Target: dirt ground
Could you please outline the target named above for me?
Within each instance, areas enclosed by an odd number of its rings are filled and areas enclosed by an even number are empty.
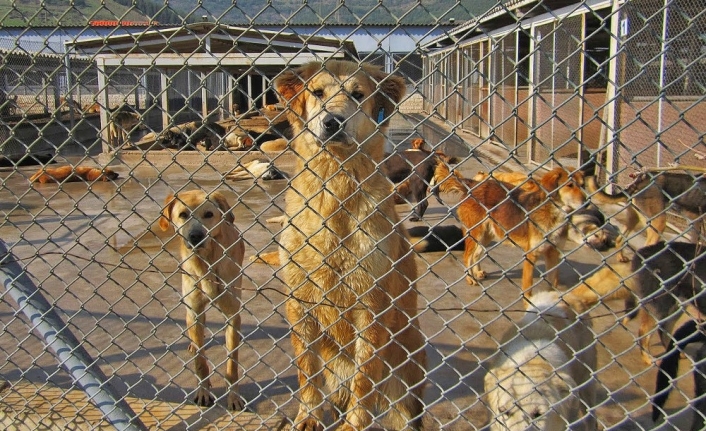
[[[164,170],[145,161],[136,167],[115,164],[122,178],[112,183],[50,185],[30,185],[27,179],[36,168],[3,169],[0,173],[0,238],[8,244],[42,292],[50,300],[120,392],[128,395],[130,403],[143,421],[156,429],[212,429],[219,424],[237,429],[274,429],[282,415],[292,417],[296,408],[297,387],[287,324],[283,313],[284,289],[276,268],[250,262],[248,258],[260,252],[275,250],[279,227],[265,221],[282,213],[286,180],[267,182],[220,182],[225,168],[211,165],[189,170],[173,164]],[[170,192],[193,187],[222,189],[235,205],[235,220],[246,241],[246,260],[244,269],[241,361],[243,378],[239,386],[251,413],[233,415],[222,408],[223,402],[210,409],[195,409],[189,399],[196,383],[188,353],[175,249],[155,226],[164,199]],[[417,256],[422,327],[428,342],[428,383],[425,394],[427,429],[460,430],[483,429],[491,418],[482,400],[484,360],[497,350],[500,334],[521,317],[520,287],[522,251],[508,244],[493,246],[483,264],[489,276],[479,287],[466,285],[460,251],[423,253]],[[11,300],[5,296],[0,303],[0,378],[10,383],[0,394],[0,419],[20,429],[32,421],[57,424],[73,415],[76,429],[86,429],[92,409],[79,395],[64,395],[75,387]],[[654,368],[643,363],[635,344],[636,322],[621,325],[623,303],[608,303],[590,312],[600,360],[595,376],[601,388],[595,414],[603,428],[615,430],[657,429],[651,421],[649,397],[654,387]],[[569,243],[561,269],[562,285],[572,286],[616,251],[600,253],[586,246]],[[213,334],[208,351],[209,360],[216,365],[214,392],[223,396],[224,348],[222,315],[214,310],[208,312],[208,330]],[[449,208],[433,201],[422,222],[403,221],[406,227],[458,224]],[[479,147],[459,167],[465,176],[496,167]],[[666,407],[675,412],[686,403],[676,390]],[[688,413],[660,429],[683,429]],[[284,157],[274,162],[291,174],[292,160]],[[679,381],[679,388],[691,395],[689,374]],[[409,205],[398,205],[400,217],[408,217]],[[654,343],[652,352],[659,353],[662,349]]]

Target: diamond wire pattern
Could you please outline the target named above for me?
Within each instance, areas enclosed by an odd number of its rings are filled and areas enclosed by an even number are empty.
[[[283,213],[285,181],[273,187],[260,180],[235,184],[218,179],[220,151],[210,150],[200,166],[181,165],[176,157],[189,154],[187,149],[177,149],[168,167],[152,162],[146,150],[140,149],[141,167],[119,166],[123,178],[116,183],[37,185],[22,188],[34,170],[12,165],[0,189],[8,203],[2,228],[42,292],[48,295],[89,350],[128,397],[137,396],[153,422],[191,421],[194,413],[185,411],[195,384],[180,300],[179,254],[153,226],[166,194],[195,187],[227,189],[241,218],[236,220],[250,253],[276,249],[281,228],[268,225],[263,219]],[[488,371],[484,360],[500,346],[501,329],[513,324],[520,312],[518,277],[523,254],[506,244],[489,246],[484,264],[492,275],[475,288],[466,286],[464,265],[458,253],[447,251],[431,257],[417,255],[420,317],[428,343],[427,427],[450,429],[479,429],[491,419],[478,378]],[[699,159],[704,81],[699,36],[705,26],[695,1],[664,2],[635,0],[623,6],[624,15],[600,13],[612,20],[626,15],[634,32],[622,36],[625,49],[615,56],[621,69],[617,83],[627,101],[614,124],[628,139],[633,128],[643,125],[659,139],[686,141],[663,149],[664,160],[692,163]],[[563,117],[569,102],[557,104],[546,120],[523,119],[516,109],[523,99],[505,95],[519,70],[515,58],[494,54],[477,44],[458,61],[451,54],[425,63],[420,81],[410,83],[435,95],[424,102],[432,107],[414,120],[404,119],[417,130],[400,132],[405,137],[393,144],[396,151],[423,130],[422,123],[433,120],[432,111],[447,116],[454,133],[427,142],[433,150],[444,149],[458,129],[468,128],[482,139],[487,131],[501,130],[517,114],[516,127],[540,128],[553,123],[574,131],[587,125]],[[241,383],[260,428],[273,429],[281,414],[291,416],[299,399],[292,356],[282,309],[286,296],[277,270],[246,260],[243,299]],[[123,66],[107,70],[108,100],[98,97],[94,67],[89,64],[72,71],[70,92],[85,108],[88,94],[104,110],[127,104],[140,104],[147,130],[127,130],[132,139],[149,132],[159,132],[161,117],[165,106],[147,104],[146,95],[161,103],[161,91],[185,102],[169,114],[174,124],[187,119],[202,119],[200,101],[204,88],[210,109],[227,110],[229,96],[221,86],[221,70],[208,70],[203,78],[187,67],[175,69],[168,89],[156,90],[141,83],[156,69],[141,70]],[[652,369],[629,362],[635,342],[616,308],[599,308],[608,314],[595,320],[595,343],[608,353],[594,374],[608,395],[594,406],[600,424],[610,427],[627,417],[640,428],[649,428],[639,416],[650,405]],[[54,82],[43,78],[65,73],[61,60],[54,62],[24,50],[24,63],[3,62],[3,91],[18,95],[19,121],[3,116],[0,123],[19,136],[24,126],[41,132],[33,141],[16,141],[30,153],[47,144],[63,154],[72,154],[71,142],[44,136],[48,129],[31,121],[30,116],[55,111]],[[35,396],[51,407],[41,420],[49,420],[61,402],[42,394],[57,385],[92,429],[86,402],[74,401],[62,371],[28,331],[25,319],[13,313],[11,301],[3,300],[2,340],[7,361],[1,372],[16,393],[33,374],[47,376],[36,383]],[[432,12],[421,3],[396,19],[398,23],[378,36],[366,23],[375,13],[395,14],[382,2],[360,16],[343,2],[324,9],[305,3],[291,15],[312,14],[321,22],[314,36],[328,36],[327,23],[344,14],[358,20],[355,30],[382,41],[398,31],[412,35],[402,23],[416,11]],[[223,401],[223,315],[216,310],[208,310],[207,344],[215,395]],[[569,76],[563,61],[553,62],[554,49],[537,40],[536,56],[549,63],[538,81],[581,85],[573,59]],[[272,72],[255,64],[265,53],[246,53],[235,43],[228,55],[246,54],[254,62],[234,76],[236,100],[248,99],[246,75],[265,76],[271,85]],[[196,19],[205,13],[220,20],[236,9],[254,21],[276,5],[248,10],[234,4],[218,10],[202,4],[184,15]],[[538,167],[545,164],[571,142],[562,136],[541,136],[542,152],[532,154]],[[551,25],[561,43],[581,46],[580,20],[566,19]],[[550,6],[539,4],[522,11],[503,6],[512,19],[545,13],[559,20]],[[155,58],[175,52],[185,63],[193,54],[179,51],[174,36],[167,36],[162,50],[151,55]],[[101,165],[100,140],[73,163]],[[562,259],[570,262],[598,254],[578,245],[569,245]],[[427,228],[456,223],[453,216],[432,217],[420,222]],[[253,149],[245,154],[275,163],[288,163],[284,154],[258,154]],[[164,417],[150,411],[152,401],[172,403],[172,411]],[[642,165],[654,164],[653,149],[632,151]],[[657,124],[650,118],[656,106],[676,114]],[[585,279],[585,269],[568,265],[569,278]],[[81,114],[75,124],[85,123],[99,135],[101,126]],[[643,400],[626,405],[612,401],[629,393]],[[500,118],[487,117],[483,110],[499,102]],[[670,24],[664,45],[659,41],[665,14]],[[244,414],[226,413],[226,421],[239,424]],[[253,97],[253,107],[266,105],[265,93]],[[689,398],[689,383],[679,380],[679,391]],[[76,139],[70,122],[57,125]],[[585,109],[596,110],[601,105],[585,98]],[[477,164],[489,172],[497,166],[484,160]],[[437,25],[452,15],[449,11],[437,18]],[[119,20],[128,15],[106,8]],[[473,155],[464,155],[462,163],[476,162]],[[474,86],[482,81],[491,85],[478,91]],[[155,234],[151,241],[139,236],[144,232]],[[129,52],[142,53],[137,43]],[[641,49],[647,39],[652,51]],[[672,416],[680,415],[675,401]],[[498,61],[504,70],[490,68]],[[176,10],[168,3],[161,10]],[[395,63],[405,58],[394,53]],[[211,125],[200,126],[215,134]],[[29,397],[24,405],[36,405]],[[84,15],[86,22],[97,14]]]

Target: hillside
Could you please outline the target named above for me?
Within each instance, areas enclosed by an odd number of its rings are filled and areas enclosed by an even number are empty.
[[[113,20],[142,22],[154,20],[164,23],[178,23],[182,22],[171,8],[164,8],[161,1],[158,3],[152,0],[92,0],[0,0],[0,27],[18,27],[47,26],[51,27],[84,26],[94,20]]]
[[[353,1],[309,0],[305,2],[298,0],[274,0],[270,2],[259,0],[204,0],[197,2],[187,0],[0,0],[0,27],[63,26],[84,26],[94,20],[148,21],[153,20],[163,24],[175,24],[200,20],[204,14],[209,20],[229,24],[248,25],[252,23],[261,24],[391,24],[399,22],[405,24],[427,24],[446,23],[451,18],[459,22],[481,14],[496,4],[497,0],[401,0],[359,0]]]
[[[361,0],[351,1],[309,0],[305,2],[298,0],[277,0],[270,2],[259,0],[203,0],[201,7],[195,11],[194,16],[208,15],[212,20],[215,18],[227,23],[248,24],[252,22],[260,24],[320,24],[324,22],[328,24],[391,24],[399,22],[406,24],[430,24],[445,23],[452,17],[458,22],[480,15],[496,4],[498,0],[420,0]],[[191,10],[194,4],[193,0],[170,0],[170,5],[179,10]]]

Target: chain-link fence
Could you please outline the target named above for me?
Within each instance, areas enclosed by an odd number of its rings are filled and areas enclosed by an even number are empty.
[[[4,429],[444,429],[704,429],[704,390],[702,333],[703,289],[701,217],[705,207],[706,14],[694,0],[413,2],[201,2],[71,2],[9,3],[0,18],[0,229],[3,289],[0,299],[0,421]]]

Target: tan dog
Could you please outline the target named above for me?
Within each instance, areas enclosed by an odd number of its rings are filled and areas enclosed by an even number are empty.
[[[559,283],[556,268],[560,260],[558,248],[566,241],[568,231],[567,214],[564,208],[572,210],[582,207],[586,199],[582,189],[583,175],[578,171],[571,173],[562,168],[555,168],[543,175],[536,187],[529,185],[527,191],[520,187],[509,189],[508,185],[493,178],[488,178],[481,182],[456,178],[452,175],[441,181],[438,188],[438,192],[457,192],[466,196],[457,207],[458,218],[468,232],[465,242],[464,262],[470,272],[466,278],[468,283],[472,285],[485,278],[486,274],[480,267],[479,262],[484,253],[484,248],[494,240],[502,241],[508,239],[526,252],[523,268],[522,283],[523,291],[527,297],[533,284],[533,273],[535,264],[539,256],[543,253],[549,281],[555,286]]]
[[[323,406],[332,406],[339,430],[362,430],[368,428],[377,414],[386,411],[390,429],[420,429],[423,410],[422,398],[425,363],[424,341],[417,318],[416,265],[405,233],[399,225],[389,182],[377,168],[383,158],[387,118],[377,124],[378,114],[391,115],[404,94],[406,86],[405,80],[384,73],[375,66],[341,61],[309,63],[299,68],[286,70],[275,80],[275,87],[286,103],[295,138],[291,145],[299,163],[286,198],[289,221],[281,235],[281,272],[292,296],[286,306],[298,371],[300,408],[294,423],[294,430],[313,431],[323,427]]]
[[[519,332],[514,325],[503,337],[499,353],[491,359],[489,371],[484,379],[484,386],[489,407],[494,417],[490,425],[490,431],[522,431],[530,429],[553,431],[570,429],[575,430],[596,430],[596,422],[587,411],[596,404],[595,384],[591,376],[597,361],[594,337],[587,320],[580,319],[570,307],[560,299],[557,292],[541,292],[534,295],[531,300],[532,304],[518,324]]]
[[[95,168],[84,166],[62,166],[54,168],[45,167],[40,169],[30,177],[29,182],[50,183],[77,182],[82,181],[91,182],[99,180],[105,182],[114,180],[118,178],[119,174],[109,168]]]
[[[633,297],[632,286],[628,281],[633,273],[631,269],[631,263],[615,262],[600,267],[594,274],[587,278],[582,282],[570,289],[563,298],[567,302],[578,312],[582,313],[587,311],[599,302],[603,302],[611,300],[627,300]]]
[[[587,178],[586,187],[591,194],[590,198],[609,218],[624,226],[616,242],[616,246],[619,250],[617,257],[621,262],[627,262],[631,259],[622,252],[629,234],[642,227],[646,227],[647,237],[644,246],[653,245],[664,239],[662,235],[667,228],[667,210],[671,208],[678,209],[681,214],[692,220],[696,220],[706,212],[706,180],[702,175],[672,172],[647,172],[636,174],[633,182],[623,193],[609,194],[599,188],[594,177]],[[698,236],[697,227],[690,232],[691,242],[696,242]]]
[[[233,410],[243,410],[244,404],[238,392],[238,346],[240,342],[240,297],[241,273],[244,251],[244,244],[238,231],[235,227],[230,205],[220,192],[212,192],[209,196],[201,190],[181,192],[167,197],[159,225],[162,230],[167,231],[173,226],[179,238],[182,275],[182,289],[183,301],[186,306],[186,329],[191,342],[189,349],[195,357],[195,372],[199,380],[199,386],[194,401],[198,406],[211,406],[214,400],[210,392],[209,367],[204,352],[205,307],[212,301],[227,318],[225,336],[228,357],[225,377],[229,387],[227,406]]]
[[[141,122],[141,117],[139,113],[121,110],[111,113],[110,122],[108,126],[109,142],[113,147],[117,148],[127,143],[128,141],[130,131]]]

